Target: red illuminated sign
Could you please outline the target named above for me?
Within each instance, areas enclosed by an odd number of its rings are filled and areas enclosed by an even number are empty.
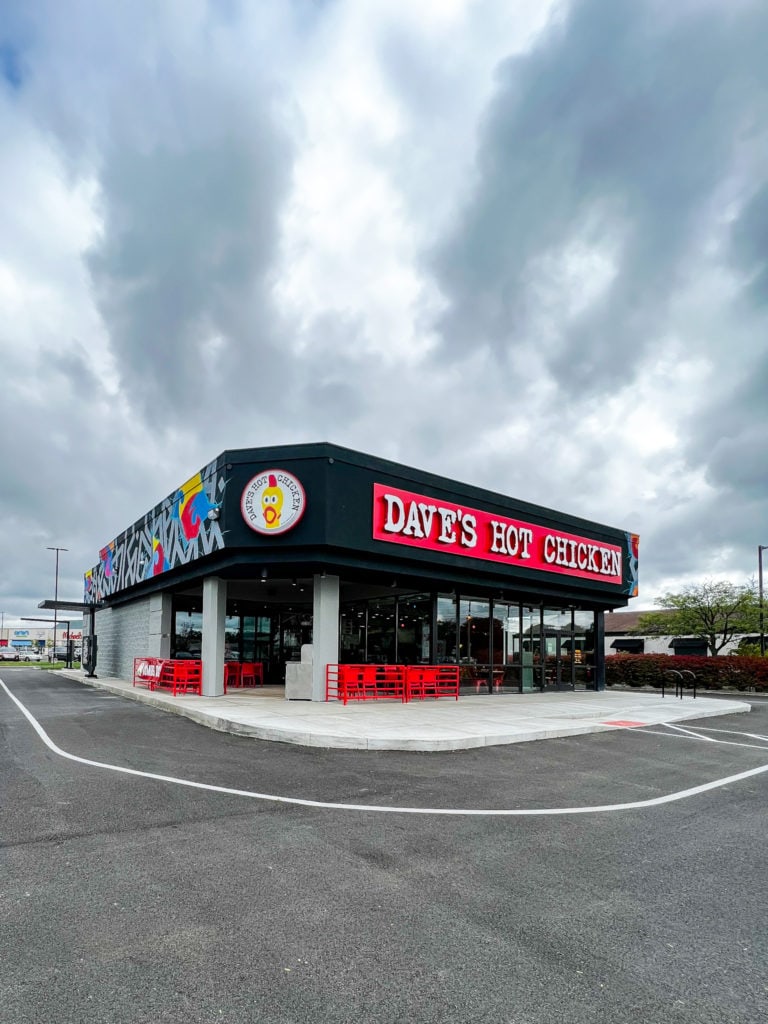
[[[621,585],[623,574],[622,547],[587,538],[402,490],[374,483],[373,522],[373,537],[378,540],[528,568]]]

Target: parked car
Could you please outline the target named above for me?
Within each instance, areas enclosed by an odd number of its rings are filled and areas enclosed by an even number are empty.
[[[39,652],[33,651],[26,651],[20,655],[20,660],[27,662],[41,662],[45,660],[45,656]]]
[[[11,661],[19,661],[19,653],[15,648],[5,647],[0,647],[0,660]]]

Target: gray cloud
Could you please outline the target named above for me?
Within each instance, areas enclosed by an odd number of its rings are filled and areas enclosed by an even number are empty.
[[[767,105],[768,71],[760,43],[768,31],[768,15],[763,5],[674,5],[665,10],[653,0],[585,0],[573,4],[567,19],[553,27],[538,48],[499,67],[497,94],[487,114],[479,143],[475,193],[450,236],[434,253],[434,264],[450,307],[441,325],[447,346],[454,349],[472,335],[503,357],[538,333],[535,284],[536,260],[577,238],[594,245],[617,242],[617,273],[605,294],[574,319],[557,324],[558,342],[539,354],[565,392],[575,384],[592,393],[613,385],[641,361],[666,320],[671,297],[686,280],[719,187],[737,168],[741,140]]]
[[[51,590],[50,543],[71,548],[62,566],[63,590],[74,597],[99,548],[223,448],[327,439],[642,533],[642,587],[669,576],[751,568],[755,538],[765,538],[766,322],[768,227],[768,160],[764,156],[768,71],[763,55],[768,13],[758,0],[574,0],[540,36],[534,19],[506,45],[509,3],[438,18],[439,53],[429,14],[413,8],[402,20],[374,5],[366,22],[353,2],[248,5],[228,0],[195,7],[194,17],[172,5],[106,6],[75,0],[70,4],[15,4],[0,43],[0,111],[13,114],[15,155],[0,153],[0,299],[12,312],[0,325],[4,363],[24,365],[0,403],[0,511],[9,527],[0,539],[0,601],[6,611],[28,608]],[[624,416],[640,411],[638,432],[654,428],[653,380],[671,407],[670,441],[642,448],[620,432],[611,402],[620,393]],[[83,242],[60,194],[94,189],[95,232]],[[37,204],[53,190],[51,242],[35,217]],[[291,218],[316,217],[323,235],[290,234]],[[438,289],[447,306],[437,318]]]
[[[691,461],[706,464],[709,482],[724,492],[723,512],[732,520],[738,513],[738,504],[734,509],[733,500],[743,498],[747,503],[757,498],[768,499],[768,478],[766,454],[768,429],[768,317],[754,323],[762,342],[762,353],[740,367],[744,377],[735,389],[722,395],[715,386],[690,423],[691,436],[687,448]],[[763,506],[763,533],[768,532]]]
[[[734,301],[740,334],[722,339],[722,379],[716,380],[691,418],[686,449],[690,462],[706,465],[708,482],[722,494],[723,518],[744,535],[765,539],[768,529],[765,512],[768,490],[766,443],[768,435],[768,246],[768,182],[758,187],[744,204],[731,229],[727,251],[732,269],[741,284]],[[739,335],[745,338],[740,344]]]
[[[289,178],[289,151],[286,142],[264,116],[253,110],[238,131],[209,132],[208,139],[191,138],[174,147],[159,142],[145,153],[121,144],[110,151],[100,178],[104,233],[88,260],[100,306],[125,383],[139,405],[162,426],[196,405],[200,396],[219,405],[229,396],[239,396],[243,372],[264,375],[265,364],[274,359],[275,333],[267,277],[275,256],[278,215]],[[222,115],[227,101],[221,96]]]
[[[735,264],[747,277],[746,297],[758,307],[768,306],[768,182],[766,182],[752,197],[742,210],[732,230],[732,257]]]

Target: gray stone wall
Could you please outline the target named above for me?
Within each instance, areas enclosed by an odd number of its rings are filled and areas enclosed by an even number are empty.
[[[150,626],[151,598],[147,597],[114,608],[96,609],[95,631],[98,639],[98,650],[96,676],[119,678],[130,682],[133,677],[133,658],[155,654],[150,649]]]

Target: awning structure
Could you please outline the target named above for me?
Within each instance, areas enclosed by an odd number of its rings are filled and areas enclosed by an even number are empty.
[[[707,656],[707,645],[706,641],[700,638],[689,638],[673,638],[670,642],[668,646],[673,649],[676,654],[698,655]]]
[[[623,638],[621,639],[615,639],[611,644],[611,648],[618,652],[633,653],[644,653],[644,638]]]
[[[83,612],[92,606],[80,602],[46,599],[38,603],[38,608],[46,610],[69,611],[76,611]]]

